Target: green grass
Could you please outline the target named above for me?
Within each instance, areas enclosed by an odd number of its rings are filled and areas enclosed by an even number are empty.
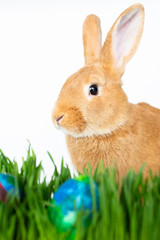
[[[151,176],[151,180],[143,180],[142,175],[142,169],[137,176],[134,172],[130,171],[121,184],[116,181],[115,170],[103,169],[103,173],[97,170],[93,177],[90,170],[85,170],[85,174],[89,176],[92,189],[93,179],[97,181],[99,187],[100,201],[100,209],[97,213],[95,206],[93,206],[93,212],[91,224],[87,228],[82,225],[83,212],[80,213],[77,219],[76,226],[77,230],[76,235],[76,240],[92,240],[96,239],[113,240],[159,240],[160,238],[160,176]],[[0,150],[0,172],[10,173],[14,175],[16,179],[20,179],[24,188],[25,197],[22,201],[16,198],[13,198],[5,204],[0,204],[0,240],[8,240],[12,239],[23,240],[28,239],[32,240],[37,239],[45,240],[49,239],[65,239],[69,233],[62,234],[58,233],[54,225],[50,223],[48,216],[47,211],[52,194],[63,182],[71,177],[70,169],[62,161],[60,173],[59,173],[50,153],[49,156],[55,167],[51,180],[47,183],[46,178],[40,181],[43,170],[42,164],[37,164],[35,155],[32,149],[29,147],[26,159],[22,159],[23,163],[20,170],[15,161],[10,161]],[[93,201],[94,202],[94,194]]]

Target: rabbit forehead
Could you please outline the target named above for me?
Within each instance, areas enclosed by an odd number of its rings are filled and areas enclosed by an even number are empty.
[[[103,85],[106,83],[106,76],[103,70],[100,65],[96,65],[98,64],[94,65],[93,65],[90,70],[90,74],[89,74],[88,78],[85,79],[85,84],[95,83]]]
[[[91,64],[93,65],[89,65],[82,68],[80,70],[69,77],[64,85],[64,86],[69,88],[71,87],[73,88],[79,86],[83,83],[84,84],[95,83],[99,83],[103,85],[105,84],[106,80],[105,72],[104,71],[101,66],[102,65],[96,64]]]
[[[72,105],[76,104],[77,100],[77,97],[79,100],[77,101],[83,101],[84,95],[84,87],[89,85],[92,84],[98,84],[102,86],[105,85],[106,81],[107,78],[106,78],[102,68],[97,64],[95,65],[89,65],[82,68],[80,70],[69,77],[64,84],[61,90],[58,98],[58,102],[65,102],[65,105],[68,101]]]

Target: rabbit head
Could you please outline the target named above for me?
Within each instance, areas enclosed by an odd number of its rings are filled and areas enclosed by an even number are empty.
[[[56,127],[62,130],[67,134],[71,135],[74,137],[86,137],[94,135],[100,135],[109,134],[124,124],[128,118],[129,105],[126,94],[123,91],[121,87],[121,78],[124,72],[126,63],[129,61],[136,51],[142,35],[144,22],[144,7],[140,4],[135,4],[122,13],[115,22],[109,32],[102,48],[101,43],[101,34],[100,21],[98,17],[94,15],[90,15],[85,19],[83,27],[83,40],[84,48],[85,66],[68,78],[61,90],[53,111],[52,118]]]

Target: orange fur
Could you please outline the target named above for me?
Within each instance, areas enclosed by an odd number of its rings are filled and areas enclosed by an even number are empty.
[[[129,108],[128,117],[128,121],[120,128],[113,133],[109,135],[99,136],[95,136],[83,138],[78,138],[76,139],[69,135],[67,135],[67,144],[70,151],[73,163],[78,170],[82,172],[84,167],[87,167],[87,162],[89,162],[91,166],[93,171],[94,171],[99,161],[102,160],[105,166],[109,165],[110,166],[116,167],[119,176],[125,176],[129,169],[133,169],[137,172],[144,163],[147,163],[143,174],[147,175],[149,169],[152,169],[153,173],[157,173],[160,168],[160,121],[156,121],[160,119],[160,111],[158,111],[146,104],[141,103],[137,105],[130,104]],[[147,107],[149,109],[146,111]]]
[[[66,138],[67,144],[73,163],[78,171],[82,172],[89,162],[93,171],[101,159],[106,167],[107,165],[116,167],[118,176],[124,176],[130,168],[137,172],[142,165],[146,162],[146,167],[144,171],[145,176],[150,168],[156,174],[160,168],[160,110],[152,107],[145,103],[133,104],[129,103],[126,95],[121,87],[121,79],[126,63],[131,59],[137,48],[143,31],[144,15],[144,8],[140,3],[132,6],[122,13],[116,21],[109,32],[102,49],[100,51],[101,41],[101,33],[99,19],[93,15],[88,16],[84,22],[83,31],[83,37],[85,61],[86,65],[81,69],[68,78],[61,90],[53,112],[53,121],[55,125],[66,133]],[[97,96],[91,96],[88,91],[90,85],[97,84],[99,92]],[[125,32],[130,33],[132,29],[132,24],[134,24],[135,33],[130,40]],[[118,53],[112,51],[118,42],[123,45],[117,48]],[[120,40],[127,36],[126,47]],[[121,48],[126,52],[122,53]]]
[[[89,15],[85,20],[83,26],[83,41],[84,47],[85,65],[90,64],[97,61],[99,59],[99,55],[101,48],[101,36],[100,21],[98,17],[94,15]],[[93,36],[95,37],[92,37]]]

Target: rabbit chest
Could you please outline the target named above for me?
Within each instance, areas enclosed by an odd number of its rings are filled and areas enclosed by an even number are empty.
[[[133,169],[136,173],[145,162],[146,166],[144,170],[144,175],[150,168],[154,172],[158,171],[160,167],[160,123],[157,123],[155,116],[157,116],[151,110],[147,111],[144,111],[144,103],[133,106],[132,116],[126,125],[125,125],[111,134],[107,135],[78,138],[75,138],[69,135],[66,136],[67,144],[73,163],[76,168],[79,172],[83,172],[83,169],[87,167],[89,163],[93,171],[94,171],[98,163],[102,160],[104,167],[108,166],[115,167],[119,176],[125,176],[129,169]],[[148,105],[146,106],[150,109],[153,109]]]

